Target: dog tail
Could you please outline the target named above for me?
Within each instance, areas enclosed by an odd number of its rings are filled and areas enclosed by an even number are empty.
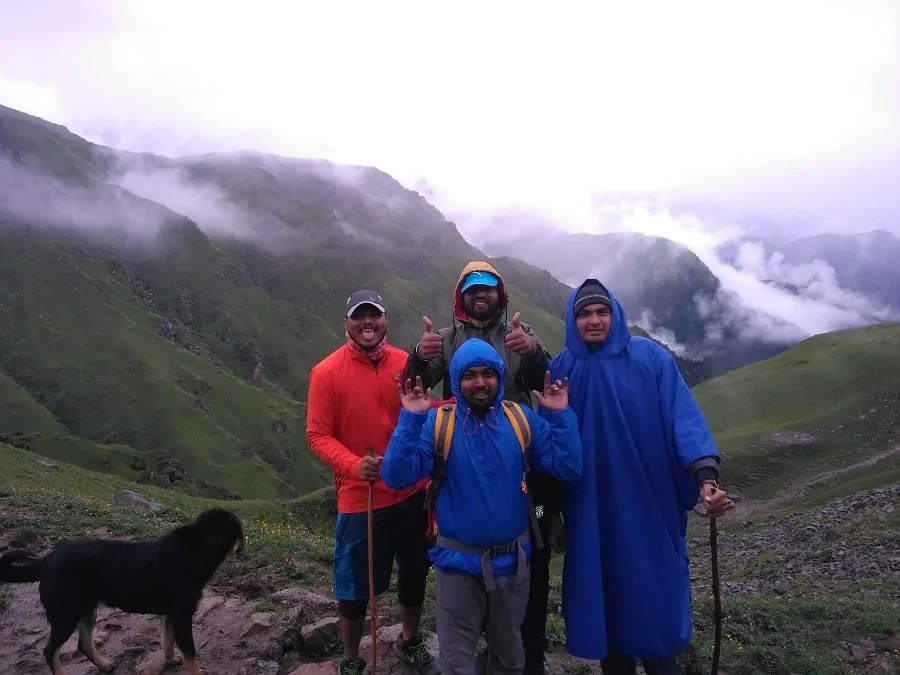
[[[0,557],[0,582],[17,583],[31,583],[40,581],[42,576],[42,560],[33,554],[23,551],[13,551]]]

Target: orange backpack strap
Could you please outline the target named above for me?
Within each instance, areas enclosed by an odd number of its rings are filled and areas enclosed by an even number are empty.
[[[434,438],[435,451],[436,455],[440,456],[442,465],[447,460],[450,450],[455,422],[455,404],[451,403],[447,403],[439,407],[436,414]]]
[[[520,404],[512,401],[503,400],[503,409],[506,416],[512,426],[523,453],[523,464],[522,489],[527,495],[529,507],[532,536],[537,549],[542,549],[544,545],[540,530],[534,503],[531,493],[527,490],[527,475],[530,469],[530,447],[532,440],[532,434],[529,422]]]
[[[504,413],[511,423],[523,453],[527,453],[530,448],[532,438],[530,426],[521,407],[518,403],[512,401],[504,400],[503,405]]]
[[[437,536],[438,532],[437,524],[434,517],[434,510],[440,487],[445,477],[445,466],[451,447],[456,417],[454,403],[447,403],[437,408],[434,431],[434,467],[431,480],[428,485],[425,503],[425,507],[428,511],[428,518],[429,522],[427,534],[433,538]]]

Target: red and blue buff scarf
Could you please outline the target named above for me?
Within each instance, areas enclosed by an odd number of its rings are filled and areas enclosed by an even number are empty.
[[[376,346],[371,349],[364,349],[359,345],[350,337],[349,333],[345,329],[345,335],[347,339],[347,344],[356,351],[367,356],[374,363],[378,363],[389,350],[389,344],[386,337]]]

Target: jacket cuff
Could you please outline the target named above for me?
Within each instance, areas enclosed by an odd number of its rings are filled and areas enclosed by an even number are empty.
[[[718,472],[713,467],[704,467],[699,469],[694,473],[694,477],[698,485],[702,485],[706,482],[711,481],[717,481],[718,477]]]

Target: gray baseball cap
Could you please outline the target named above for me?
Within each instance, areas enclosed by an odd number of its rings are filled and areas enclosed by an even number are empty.
[[[346,317],[351,316],[356,309],[364,305],[371,305],[384,314],[386,311],[383,299],[377,292],[369,290],[359,290],[350,295],[347,300]]]

